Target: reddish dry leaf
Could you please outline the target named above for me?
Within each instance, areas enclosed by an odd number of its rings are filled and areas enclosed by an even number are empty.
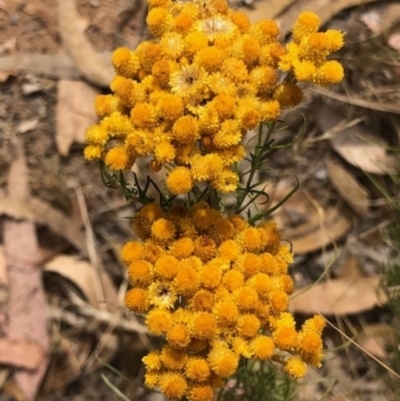
[[[36,369],[43,361],[45,356],[43,348],[38,344],[39,343],[21,340],[14,340],[7,338],[0,338],[0,365],[10,365],[19,368],[30,370]]]
[[[311,314],[320,313],[324,315],[335,315],[340,316],[354,314],[369,310],[385,302],[385,297],[378,293],[378,288],[381,278],[380,276],[367,277],[357,278],[353,280],[345,279],[340,279],[330,280],[314,285],[310,288],[305,290],[300,290],[294,293],[290,302],[290,308],[292,312],[307,314]]]
[[[7,338],[13,341],[30,341],[38,344],[46,353],[49,347],[49,339],[47,331],[46,314],[46,301],[42,281],[42,272],[35,264],[40,254],[36,236],[35,226],[32,222],[7,219],[4,225],[4,247],[7,266],[10,291],[9,305],[8,309],[9,321],[6,331]],[[22,148],[18,143],[18,156],[11,166],[8,181],[8,192],[11,197],[29,198],[28,176]],[[35,399],[47,366],[48,359],[46,356],[33,372],[16,370],[14,377],[18,385],[25,394],[27,401]]]
[[[58,82],[58,100],[56,108],[56,142],[59,153],[64,156],[68,156],[70,147],[74,141],[80,143],[85,143],[84,133],[87,127],[96,122],[96,117],[93,106],[95,97],[99,94],[98,90],[82,81],[68,81],[62,80]]]

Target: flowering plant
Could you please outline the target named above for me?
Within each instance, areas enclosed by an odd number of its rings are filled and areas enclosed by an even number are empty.
[[[264,194],[254,182],[255,173],[260,170],[272,145],[271,137],[282,110],[299,104],[303,97],[298,82],[309,82],[323,86],[341,82],[344,68],[336,61],[328,60],[328,56],[343,46],[343,34],[336,30],[318,32],[320,21],[314,13],[303,12],[293,26],[291,42],[284,46],[277,41],[279,29],[275,21],[266,19],[252,25],[245,14],[231,10],[225,0],[175,2],[171,0],[148,0],[147,26],[154,39],[142,43],[134,50],[119,47],[111,57],[117,74],[110,86],[113,94],[97,96],[95,110],[101,121],[86,131],[85,158],[100,162],[107,185],[121,186],[130,202],[141,207],[132,220],[137,239],[124,244],[121,254],[132,286],[126,294],[125,304],[133,312],[144,314],[149,332],[164,339],[164,345],[142,359],[146,367],[145,382],[148,387],[160,389],[171,400],[212,401],[215,392],[237,369],[242,359],[272,360],[283,365],[288,374],[297,378],[305,375],[306,365],[320,366],[323,347],[321,337],[325,322],[319,315],[309,319],[297,331],[293,316],[288,311],[288,297],[293,291],[293,281],[287,270],[294,257],[288,246],[281,243],[280,233],[274,221],[262,221],[266,213],[251,214],[250,204]],[[142,184],[134,169],[139,159],[145,160],[150,170]],[[256,143],[252,150],[244,145],[248,131],[258,128]],[[150,186],[156,189],[158,200],[148,195]],[[250,165],[249,171],[242,171],[241,163],[245,159]],[[234,205],[226,203],[227,194],[235,195]],[[127,180],[127,172],[133,174],[133,183]]]

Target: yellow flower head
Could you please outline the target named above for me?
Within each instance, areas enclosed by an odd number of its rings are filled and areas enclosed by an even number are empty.
[[[167,178],[166,181],[167,188],[171,191],[171,193],[175,195],[184,194],[188,193],[193,187],[193,182],[191,173],[189,169],[185,167],[178,167],[171,171],[171,172]]]
[[[183,370],[187,362],[188,356],[186,352],[182,350],[177,349],[167,345],[162,348],[161,355],[161,360],[163,365],[166,370],[173,370],[171,371]]]
[[[179,373],[166,373],[161,376],[159,381],[159,385],[162,392],[166,397],[173,400],[177,400],[182,398],[185,394],[187,389],[187,383],[184,377]]]
[[[219,67],[222,61],[222,55],[220,51],[216,47],[212,46],[208,46],[201,49],[196,55],[194,59],[195,63],[196,63],[202,67],[207,71],[210,72],[218,70]]]
[[[153,7],[149,12],[146,19],[147,25],[149,30],[151,34],[157,37],[160,37],[171,29],[173,24],[173,19],[172,15],[168,11],[168,9],[161,7]]]
[[[146,318],[146,325],[151,333],[158,336],[165,336],[167,332],[170,328],[172,324],[172,317],[171,313],[166,310],[158,309],[152,309],[148,314]],[[152,369],[156,369],[151,367],[150,367]]]
[[[148,262],[144,260],[140,259],[132,262],[128,269],[128,276],[130,281],[132,285],[136,285],[145,286],[151,283],[153,277],[152,272],[152,265]]]
[[[183,144],[187,143],[192,144],[199,136],[199,125],[197,119],[189,115],[185,115],[177,120],[175,122],[172,129],[173,138],[178,142]]]
[[[193,320],[191,324],[191,330],[193,337],[198,339],[209,340],[213,339],[217,333],[217,323],[216,319],[212,313],[203,312],[199,312],[194,315]]]
[[[251,314],[247,314],[239,317],[238,322],[238,335],[245,338],[252,338],[256,336],[261,326],[261,324],[259,320],[255,315]]]
[[[245,13],[238,11],[233,11],[230,16],[233,23],[237,26],[241,33],[245,33],[249,28],[251,24],[249,19],[247,15]]]
[[[127,78],[134,78],[139,70],[140,65],[138,57],[136,53],[124,47],[121,47],[114,51],[112,58],[112,62],[115,70],[117,74],[123,76]]]
[[[94,160],[101,159],[103,152],[103,148],[99,145],[88,145],[90,146],[86,146],[84,150],[84,157],[88,160]]]
[[[181,268],[176,277],[174,281],[174,286],[178,294],[185,295],[190,295],[194,293],[198,289],[199,285],[199,280],[198,273],[194,267],[187,263],[188,265]],[[183,263],[181,260],[181,266]]]
[[[158,259],[154,267],[154,272],[157,277],[161,280],[172,280],[176,276],[179,271],[178,264],[179,260],[173,256],[168,254],[162,254]]]
[[[189,379],[195,382],[200,383],[207,381],[210,377],[211,371],[209,364],[206,359],[198,357],[189,357],[185,367],[185,376]]]
[[[214,305],[214,298],[213,294],[209,291],[202,289],[195,293],[191,299],[190,303],[190,307],[195,311],[210,311]]]
[[[123,170],[127,168],[132,164],[132,159],[124,146],[118,146],[109,150],[106,155],[105,160],[106,165],[113,171]]]
[[[202,260],[202,262],[206,262],[213,258],[216,254],[216,245],[213,239],[207,236],[200,236],[196,238],[195,243],[195,249],[194,254]]]
[[[183,259],[188,258],[193,254],[194,250],[194,243],[192,239],[188,237],[183,237],[171,244],[170,248],[169,248],[173,256],[174,256],[179,259]]]
[[[168,342],[172,347],[177,348],[186,348],[189,343],[191,338],[189,329],[186,324],[180,323],[178,323],[171,326],[167,333],[166,338]]]
[[[203,385],[194,385],[190,387],[187,397],[189,401],[212,401],[214,398],[214,391],[212,386],[205,384]]]
[[[142,358],[142,360],[146,367],[147,368],[152,371],[157,371],[161,370],[162,366],[161,357],[161,352],[158,350],[154,350],[149,353],[149,354]]]
[[[273,340],[271,338],[264,335],[259,335],[251,341],[251,348],[253,352],[254,357],[258,359],[265,360],[270,359],[272,356],[274,352],[275,348]]]
[[[153,236],[156,240],[164,242],[166,241],[170,241],[174,238],[175,232],[176,229],[174,224],[170,221],[163,218],[159,218],[161,219],[156,220],[151,227],[151,232]]]
[[[244,277],[242,273],[240,271],[236,270],[229,270],[224,274],[223,279],[223,283],[226,288],[231,291],[233,291],[243,286],[244,284]]]
[[[206,288],[212,289],[217,287],[220,283],[222,275],[222,271],[223,269],[221,265],[221,259],[215,258],[204,266],[201,272],[201,281],[202,285]]]
[[[312,12],[307,11],[301,13],[298,17],[293,26],[292,29],[293,40],[298,43],[305,37],[311,34],[316,32],[319,28],[320,24],[320,19],[316,14]]]
[[[291,84],[282,84],[277,86],[273,94],[273,98],[278,101],[282,109],[287,108],[293,107],[297,105],[302,101],[303,97],[303,93],[301,89],[297,85]]]
[[[239,314],[238,308],[236,304],[233,300],[226,299],[226,300],[223,299],[215,305],[213,311],[217,319],[219,325],[223,327],[226,326],[230,326],[236,324]]]
[[[239,356],[229,349],[221,345],[216,345],[210,352],[208,356],[208,360],[210,365],[213,372],[222,377],[226,378],[232,375],[237,369],[239,361]]]
[[[146,313],[149,307],[148,297],[148,293],[145,289],[139,288],[133,288],[126,293],[125,298],[125,304],[128,309],[134,312],[139,313]]]
[[[295,378],[299,378],[304,377],[304,376],[306,372],[306,366],[302,359],[298,357],[290,357],[286,362],[284,367],[286,372],[291,376]]]

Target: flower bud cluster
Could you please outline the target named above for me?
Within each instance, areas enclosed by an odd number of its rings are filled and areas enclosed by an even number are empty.
[[[292,33],[293,41],[287,45],[287,53],[281,59],[278,66],[284,71],[293,73],[297,81],[311,82],[320,86],[327,86],[341,82],[344,76],[343,66],[337,61],[333,60],[327,60],[328,56],[342,48],[344,44],[343,33],[337,30],[331,29],[324,32],[318,32],[320,21],[318,16],[311,12],[303,12],[299,16],[292,29]]]
[[[174,204],[167,213],[156,203],[146,205],[134,216],[134,230],[141,241],[132,241],[125,244],[121,252],[122,259],[127,266],[129,279],[132,287],[126,294],[125,304],[133,312],[145,314],[147,327],[152,334],[163,337],[165,341],[162,349],[153,351],[143,359],[146,369],[145,382],[148,387],[160,389],[168,399],[177,400],[185,397],[190,401],[212,401],[215,390],[221,387],[226,379],[235,373],[242,358],[278,361],[291,376],[300,377],[305,374],[306,364],[319,366],[322,355],[321,333],[325,322],[318,316],[306,321],[300,330],[296,330],[294,318],[288,311],[288,297],[293,291],[293,282],[288,273],[288,266],[292,261],[292,255],[288,247],[281,243],[280,234],[274,222],[267,221],[254,228],[238,215],[224,216],[203,202],[198,202],[189,209],[180,204]]]
[[[151,156],[150,169],[157,173],[165,164],[172,168],[165,184],[173,195],[186,194],[199,182],[205,182],[218,191],[226,193],[236,190],[239,180],[237,172],[231,168],[245,157],[246,152],[241,143],[247,132],[263,122],[273,122],[278,119],[283,108],[296,106],[302,99],[302,92],[294,80],[282,80],[280,70],[293,71],[298,81],[311,81],[321,85],[337,82],[341,79],[336,62],[325,61],[326,57],[341,47],[342,35],[337,30],[318,34],[316,22],[304,12],[293,27],[294,41],[287,49],[277,41],[279,30],[275,20],[263,20],[252,25],[244,13],[231,10],[225,0],[176,2],[171,0],[149,0],[148,29],[156,39],[142,42],[135,50],[119,47],[111,58],[117,74],[110,86],[113,94],[97,96],[95,110],[101,121],[87,130],[85,156],[88,160],[103,160],[109,169],[116,171],[130,169],[137,158]]]

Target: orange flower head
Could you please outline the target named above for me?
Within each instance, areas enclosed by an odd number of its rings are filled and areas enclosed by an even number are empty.
[[[168,345],[167,345],[162,348],[161,355],[161,360],[163,365],[165,369],[174,371],[179,370],[183,370],[185,366],[188,359],[187,353],[183,350],[176,349]]]
[[[202,340],[212,340],[217,334],[217,323],[215,318],[212,313],[204,312],[197,312],[194,316],[191,326],[191,330],[193,337]]]
[[[190,332],[188,328],[185,324],[179,323],[171,326],[167,333],[166,337],[167,341],[172,347],[177,348],[185,348],[190,342],[191,337]]]
[[[207,381],[210,377],[211,371],[209,364],[206,359],[198,357],[191,356],[187,361],[185,369],[185,376],[189,379],[195,382],[200,383]]]
[[[122,247],[120,255],[122,261],[128,266],[135,260],[137,260],[142,259],[143,255],[143,252],[144,248],[142,243],[135,241],[129,241]]]
[[[210,365],[213,372],[222,377],[226,378],[234,374],[238,367],[239,359],[239,355],[236,354],[228,348],[222,346],[216,345],[210,352],[208,356],[208,361]]]
[[[243,286],[235,291],[235,298],[237,302],[238,308],[243,311],[249,311],[254,310],[257,304],[258,300],[258,295],[256,291],[252,288],[249,286]]]
[[[172,317],[170,312],[166,310],[159,309],[153,308],[148,314],[146,318],[146,325],[151,333],[158,336],[165,336],[172,324]]]
[[[214,298],[213,294],[209,291],[202,289],[201,289],[194,294],[190,302],[190,306],[193,310],[194,311],[210,311],[214,305]]]
[[[145,286],[151,283],[153,278],[152,271],[152,265],[148,262],[144,260],[140,259],[132,262],[128,268],[128,276],[131,284],[134,285]]]
[[[175,257],[168,254],[162,254],[155,264],[154,268],[154,272],[157,277],[161,280],[171,280],[175,278],[179,271],[178,262],[180,261]]]
[[[187,389],[187,382],[181,374],[177,373],[166,373],[161,376],[159,381],[159,385],[162,392],[168,399],[177,400],[181,399],[186,393]]]
[[[269,359],[273,356],[275,348],[273,340],[269,337],[264,335],[258,335],[256,338],[251,341],[251,348],[253,352],[253,354],[256,359],[265,360]]]
[[[176,230],[175,225],[170,221],[166,219],[162,218],[156,220],[151,227],[151,232],[153,237],[157,240],[163,242],[171,241],[174,238]]]
[[[148,297],[148,293],[145,289],[139,288],[133,288],[128,291],[125,296],[125,304],[127,308],[133,312],[138,313],[144,313],[148,311],[149,306]]]
[[[238,328],[237,326],[238,335],[245,338],[252,338],[256,336],[261,326],[261,324],[259,320],[255,315],[251,314],[247,314],[239,317],[238,322]]]
[[[223,283],[226,288],[231,291],[233,291],[241,287],[243,287],[244,283],[244,277],[242,273],[240,271],[236,270],[229,270],[224,274],[223,279]]]

